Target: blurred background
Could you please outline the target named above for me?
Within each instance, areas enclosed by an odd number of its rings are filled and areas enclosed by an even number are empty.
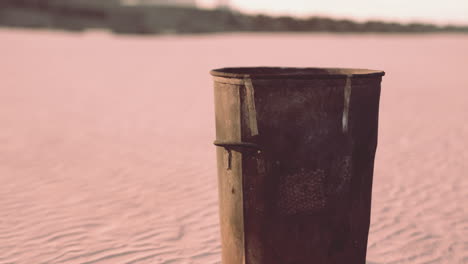
[[[264,0],[249,1],[243,0],[213,0],[209,1],[183,0],[69,0],[65,1],[55,0],[3,0],[0,4],[0,24],[6,26],[70,30],[107,29],[116,33],[147,34],[182,33],[241,32],[379,32],[468,32],[467,21],[468,8],[466,3],[460,0],[450,0],[443,3],[415,1],[408,3],[404,1],[375,1],[361,0],[348,3],[336,0],[324,2],[297,0],[279,3],[274,3]]]
[[[466,179],[468,168],[468,73],[468,2],[463,0],[425,1],[381,0],[331,1],[203,0],[0,0],[0,263],[119,263],[198,264],[221,263],[220,248],[215,148],[213,86],[209,70],[230,66],[344,67],[384,70],[381,100],[379,135],[374,177],[372,214],[367,256],[368,264],[468,264],[468,183]]]

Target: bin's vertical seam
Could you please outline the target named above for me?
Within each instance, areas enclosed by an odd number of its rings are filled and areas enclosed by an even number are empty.
[[[252,81],[249,77],[245,77],[244,80],[244,84],[246,88],[246,100],[248,112],[249,125],[251,133],[251,137],[259,134],[258,130],[257,121],[257,117],[255,105],[254,93],[254,89]]]
[[[351,81],[351,75],[348,75],[346,81],[346,83],[344,89],[344,107],[342,121],[342,129],[343,133],[347,133],[348,132],[349,114],[350,101],[352,88]]]

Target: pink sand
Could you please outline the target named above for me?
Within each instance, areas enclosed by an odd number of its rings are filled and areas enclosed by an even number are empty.
[[[468,263],[468,35],[392,35],[236,34],[232,35],[143,37],[117,36],[102,32],[77,34],[1,29],[0,37],[0,263],[118,263],[203,264],[220,263],[220,249],[215,161],[213,95],[209,69],[224,66],[278,65],[287,66],[362,67],[385,70],[381,104],[380,136],[376,163],[371,231],[369,238],[368,262],[373,264]]]

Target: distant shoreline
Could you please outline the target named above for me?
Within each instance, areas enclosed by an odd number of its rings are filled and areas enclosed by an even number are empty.
[[[416,33],[468,33],[468,26],[439,26],[434,24],[418,23],[405,24],[401,23],[376,21],[358,22],[347,19],[335,19],[323,17],[298,18],[283,16],[249,15],[224,9],[207,10],[190,7],[153,6],[141,6],[105,5],[101,3],[81,5],[76,1],[72,4],[59,1],[45,0],[38,1],[28,0],[5,0],[0,3],[0,27],[11,27],[83,31],[95,29],[102,29],[121,34],[178,34],[235,33],[251,32],[278,33],[294,32],[299,33],[366,33],[383,33],[387,34]]]

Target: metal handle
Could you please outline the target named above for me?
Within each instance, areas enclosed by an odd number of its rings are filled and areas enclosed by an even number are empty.
[[[215,140],[213,144],[220,147],[224,147],[228,154],[228,159],[227,170],[231,170],[232,164],[232,154],[231,149],[236,148],[246,148],[254,150],[259,150],[261,149],[259,145],[253,143],[245,142],[229,141],[225,141]]]
[[[226,149],[238,147],[242,147],[256,149],[261,149],[260,146],[254,143],[245,142],[229,141],[225,141],[215,140],[214,143],[214,145],[226,148]]]

